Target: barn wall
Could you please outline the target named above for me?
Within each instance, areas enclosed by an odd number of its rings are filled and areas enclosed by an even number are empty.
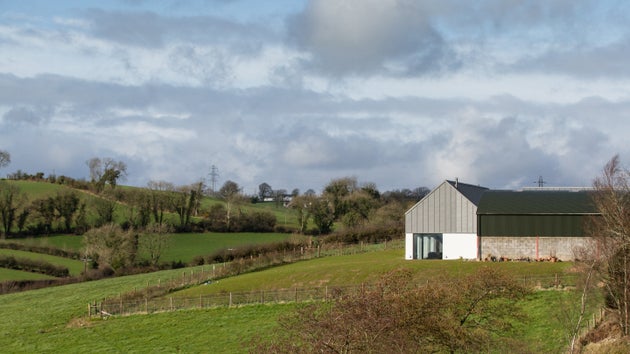
[[[434,190],[405,214],[405,233],[477,233],[477,220],[476,215],[477,207],[465,197],[455,188],[447,182],[445,182]]]
[[[443,236],[443,259],[457,259],[461,258],[466,259],[477,259],[477,237],[475,233],[461,234],[445,233]]]
[[[585,237],[565,237],[561,236],[545,237],[508,237],[486,236],[480,237],[481,249],[481,257],[484,258],[488,256],[505,257],[512,259],[518,259],[525,258],[536,259],[537,255],[536,251],[538,242],[538,258],[548,258],[554,256],[561,260],[569,261],[576,259],[576,252],[581,248],[588,247],[590,239]]]
[[[405,259],[409,260],[413,259],[413,233],[406,233],[405,238]]]

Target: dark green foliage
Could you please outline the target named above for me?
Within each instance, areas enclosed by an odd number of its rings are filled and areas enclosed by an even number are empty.
[[[114,222],[114,213],[116,209],[116,202],[108,199],[102,198],[93,199],[92,207],[96,214],[95,226],[98,227]]]
[[[9,184],[5,181],[0,181],[0,220],[3,230],[2,238],[6,238],[11,232],[11,228],[12,228],[19,209],[22,208],[26,198],[24,193],[16,185]]]

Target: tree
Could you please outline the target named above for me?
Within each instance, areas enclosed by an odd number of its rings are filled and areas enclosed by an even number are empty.
[[[273,191],[272,187],[268,184],[264,182],[258,186],[259,190],[258,194],[260,201],[264,201],[266,197],[267,198],[273,196]]]
[[[440,278],[428,283],[413,281],[411,270],[396,270],[386,274],[374,286],[365,286],[360,290],[342,292],[333,302],[315,303],[299,308],[293,313],[280,320],[281,329],[271,343],[259,344],[256,351],[282,353],[356,353],[419,352],[437,353],[447,352],[478,353],[485,352],[490,348],[506,348],[513,341],[505,336],[516,322],[522,319],[517,303],[528,291],[512,278],[494,268],[485,267],[472,274],[455,278]]]
[[[17,185],[11,184],[5,181],[0,181],[0,214],[3,230],[3,238],[8,237],[14,224],[18,209],[23,206],[26,199],[26,196]]]
[[[92,229],[85,233],[83,237],[84,253],[92,258],[102,267],[108,266],[115,270],[133,265],[137,254],[138,235],[131,229],[124,231],[120,226],[110,223],[97,228]]]
[[[4,150],[0,150],[0,168],[2,168],[6,166],[11,162],[11,158],[9,152],[8,152]]]
[[[127,171],[127,167],[125,163],[121,161],[116,161],[110,158],[104,158],[102,159],[95,157],[86,162],[89,168],[91,181],[95,187],[98,194],[103,190],[105,185],[108,184],[113,188],[115,188],[119,179],[126,177]]]
[[[53,202],[54,207],[59,217],[64,219],[65,231],[70,231],[74,215],[79,208],[80,199],[77,193],[73,191],[67,191],[63,192],[60,192],[54,197]]]
[[[334,208],[331,202],[327,198],[323,197],[318,197],[320,198],[315,198],[310,206],[310,212],[312,216],[314,224],[318,227],[319,233],[324,234],[329,234],[332,230],[335,219]]]
[[[284,206],[283,205],[285,196],[287,193],[285,189],[280,189],[273,191],[273,193],[274,200],[276,207]]]
[[[373,211],[378,208],[379,204],[378,195],[378,191],[374,189],[361,189],[355,191],[343,198],[345,213],[342,217],[342,221],[346,227],[356,227],[364,224],[368,222]]]
[[[600,274],[606,289],[607,303],[618,313],[619,325],[624,335],[630,335],[630,171],[621,167],[618,154],[606,164],[601,175],[594,180],[593,203],[601,215],[592,219],[591,226],[588,230],[596,244],[600,259],[602,263]]]
[[[148,186],[150,193],[150,201],[149,201],[154,219],[154,221],[160,225],[162,225],[164,217],[165,212],[168,210],[170,202],[169,194],[175,189],[172,183],[164,181],[149,181]]]
[[[226,205],[226,226],[229,231],[230,228],[231,216],[234,205],[239,203],[242,199],[241,190],[237,183],[228,179],[220,189],[218,193],[221,198],[225,201]]]
[[[199,207],[204,187],[202,181],[188,186],[179,187],[178,191],[174,192],[171,200],[173,208],[180,218],[180,227],[184,228],[188,227],[192,215],[195,214]]]
[[[354,192],[357,188],[357,179],[354,177],[344,177],[346,178],[333,179],[324,189],[324,194],[331,203],[335,220],[339,219],[346,213],[346,207],[343,200],[344,198]]]
[[[95,198],[93,201],[93,207],[96,213],[96,220],[95,225],[98,227],[114,222],[114,215],[116,208],[116,203],[115,201],[103,198]]]
[[[49,197],[35,200],[32,203],[31,208],[36,212],[38,221],[38,228],[43,229],[48,235],[53,229],[53,222],[56,218],[55,207],[55,203],[53,198]]]
[[[166,225],[152,224],[147,227],[139,236],[138,241],[138,252],[149,260],[150,264],[154,266],[157,266],[164,250],[166,250],[169,245],[171,238],[170,233],[169,235],[170,230]]]
[[[308,228],[308,222],[311,216],[311,211],[316,197],[309,195],[302,195],[300,196],[295,196],[289,205],[290,208],[296,211],[297,215],[297,219],[299,227],[299,232],[302,233],[306,232]]]

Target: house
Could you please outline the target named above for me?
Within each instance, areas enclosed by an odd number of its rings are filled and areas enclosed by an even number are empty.
[[[490,257],[503,257],[511,259],[543,259],[555,258],[563,260],[575,259],[580,248],[588,247],[588,238],[584,237],[586,224],[591,217],[599,214],[591,200],[590,191],[582,189],[559,189],[541,188],[521,191],[487,191],[482,196],[477,209],[477,224],[479,240],[479,259]]]
[[[484,187],[461,183],[457,180],[453,181],[446,180],[406,212],[405,217],[405,259],[457,259],[461,258],[474,259],[478,258],[477,227],[477,208],[481,197],[488,189]]]

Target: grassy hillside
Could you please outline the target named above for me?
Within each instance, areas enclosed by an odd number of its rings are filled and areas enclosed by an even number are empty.
[[[123,293],[151,284],[182,276],[182,269],[56,287],[0,296],[0,313],[4,314],[0,326],[0,346],[6,352],[179,352],[213,352],[236,353],[247,352],[240,343],[247,343],[257,336],[267,337],[275,333],[277,316],[292,310],[295,305],[262,305],[228,309],[195,310],[111,318],[107,320],[84,320],[88,302]],[[222,286],[226,289],[251,289],[255,287],[273,287],[342,282],[353,284],[368,280],[394,267],[405,266],[415,269],[418,279],[428,279],[440,272],[463,274],[485,264],[474,262],[446,261],[403,261],[401,249],[316,259],[222,280],[213,285]],[[567,303],[563,300],[569,292],[546,291],[534,294],[523,303],[524,308],[531,309],[531,324],[521,328],[516,335],[534,344],[541,352],[560,352],[564,344],[563,334],[565,330],[556,313]],[[489,266],[501,267],[520,274],[530,273],[549,274],[565,270],[571,265],[567,263],[494,263]]]
[[[503,262],[490,263],[453,260],[410,261],[404,260],[404,249],[389,249],[378,252],[362,253],[340,257],[324,257],[307,261],[299,262],[258,272],[244,274],[215,282],[208,286],[200,286],[180,291],[176,296],[194,296],[224,292],[233,292],[267,290],[283,288],[333,286],[368,283],[377,279],[383,274],[398,268],[408,268],[414,271],[416,281],[421,282],[429,281],[437,275],[446,274],[456,276],[470,273],[481,267],[497,267],[513,273],[517,277],[539,277],[552,278],[557,274],[568,277],[571,263],[567,262],[553,263],[548,262],[542,263]]]
[[[54,277],[42,274],[16,270],[3,268],[0,268],[0,281],[7,281],[30,280],[54,279]]]
[[[172,234],[169,244],[162,257],[162,261],[168,262],[181,260],[186,263],[192,261],[195,256],[204,256],[223,249],[230,248],[236,248],[248,245],[284,241],[291,238],[300,238],[301,236],[293,235],[285,233],[180,233],[178,234]],[[43,246],[52,246],[58,248],[78,251],[83,247],[82,242],[82,236],[72,235],[53,235],[55,236],[19,239],[12,239],[11,241],[30,245]]]
[[[39,199],[55,196],[58,192],[70,190],[74,191],[78,193],[82,201],[88,205],[88,220],[90,221],[96,218],[90,208],[96,198],[101,198],[90,192],[83,190],[75,189],[62,185],[41,181],[18,181],[8,180],[7,182],[18,186],[27,196],[28,203],[33,201]],[[278,206],[274,203],[260,203],[254,204],[246,202],[238,206],[245,212],[252,211],[267,211],[273,213],[276,217],[277,225],[282,227],[294,229],[298,227],[295,212],[289,208]],[[115,219],[117,223],[121,223],[129,212],[128,206],[122,203],[117,203],[115,214]],[[209,209],[212,205],[225,203],[221,200],[206,196],[201,199],[201,205],[202,209]],[[176,214],[170,213],[166,213],[165,220],[174,224],[178,224],[179,220]],[[123,186],[118,186],[117,190],[129,191],[139,189],[139,187]]]

